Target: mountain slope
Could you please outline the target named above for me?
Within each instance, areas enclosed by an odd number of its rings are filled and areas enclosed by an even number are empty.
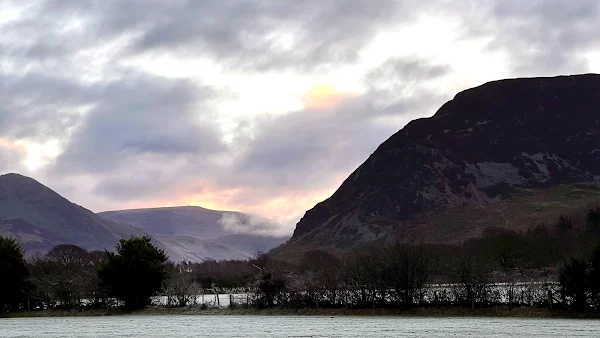
[[[184,252],[195,255],[196,258],[229,259],[244,259],[252,256],[259,251],[265,252],[285,242],[289,237],[262,235],[279,230],[281,225],[259,216],[229,211],[218,211],[192,206],[180,207],[157,208],[111,211],[99,213],[102,217],[121,223],[136,227],[149,233],[176,252]]]
[[[16,174],[0,175],[0,235],[15,237],[30,255],[36,252],[45,253],[58,244],[74,244],[89,250],[112,250],[121,238],[150,235],[156,245],[164,249],[171,261],[184,261],[199,262],[209,259],[245,259],[251,257],[258,251],[267,251],[283,243],[287,238],[239,233],[262,230],[267,231],[279,228],[278,224],[256,216],[233,212],[214,211],[197,207],[167,208],[135,210],[102,213],[114,221],[100,216],[69,201],[34,179]]]
[[[144,234],[144,232],[136,228],[118,223],[102,218],[90,211],[70,202],[50,189],[31,178],[15,174],[0,175],[0,235],[16,237],[26,250],[32,250],[47,251],[57,244],[66,243],[73,243],[91,250],[102,250],[113,247],[120,238]]]
[[[480,233],[483,226],[517,227],[523,223],[512,223],[511,199],[528,191],[534,195],[527,202],[534,206],[540,203],[537,197],[560,187],[575,190],[582,188],[572,185],[578,182],[586,183],[579,205],[597,200],[600,177],[600,75],[589,74],[564,77],[501,80],[464,91],[441,107],[434,116],[413,121],[381,145],[341,186],[332,197],[310,209],[297,225],[293,237],[280,252],[290,255],[310,247],[326,247],[342,249],[373,241],[387,241],[408,230],[422,235],[425,241],[453,242]],[[454,218],[457,222],[445,225],[435,218],[441,213],[461,215]],[[477,225],[477,212],[490,213],[490,221]],[[549,216],[545,212],[532,209],[538,220]],[[507,212],[493,207],[503,205]]]

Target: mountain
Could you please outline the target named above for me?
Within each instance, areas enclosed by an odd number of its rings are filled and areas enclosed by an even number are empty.
[[[103,213],[103,217],[69,201],[34,179],[16,174],[0,175],[0,236],[10,236],[16,238],[30,256],[36,253],[46,253],[58,244],[74,244],[89,250],[113,250],[120,239],[135,236],[150,236],[155,244],[164,250],[173,262],[185,261],[198,262],[210,259],[245,259],[251,257],[258,251],[267,251],[283,243],[288,238],[246,234],[239,233],[257,230],[269,231],[278,228],[278,224],[257,216],[233,212],[214,211],[197,207],[133,210]]]
[[[402,235],[428,242],[458,242],[481,235],[486,228],[497,227],[520,231],[540,223],[556,221],[560,214],[600,201],[600,75],[588,74],[547,78],[510,79],[492,82],[461,92],[439,109],[432,117],[419,119],[411,122],[381,145],[361,166],[352,173],[332,196],[307,212],[297,225],[293,237],[278,253],[283,257],[297,256],[309,248],[328,248],[332,250],[342,250],[375,241],[390,242]]]
[[[289,237],[281,237],[268,235],[254,234],[252,233],[268,233],[278,230],[281,225],[259,216],[229,211],[218,211],[192,206],[174,207],[112,211],[98,213],[103,217],[113,221],[133,226],[151,234],[161,242],[177,252],[195,255],[196,259],[203,260],[208,258],[217,259],[237,259],[253,257],[259,251],[266,252],[284,243]]]
[[[26,250],[44,252],[49,250],[57,244],[68,243],[73,243],[90,250],[102,250],[114,247],[120,238],[144,234],[142,230],[105,219],[84,208],[72,203],[55,192],[31,178],[15,174],[0,175],[0,236],[14,236]]]

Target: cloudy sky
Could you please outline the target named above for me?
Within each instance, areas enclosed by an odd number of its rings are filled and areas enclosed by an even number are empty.
[[[15,172],[34,177],[71,200],[94,211],[143,207],[186,205],[251,212],[283,223],[282,233],[290,233],[305,211],[332,194],[345,178],[385,140],[412,119],[432,115],[438,107],[461,90],[501,78],[600,72],[600,6],[597,0],[453,0],[257,0],[251,1],[229,0],[0,0],[0,173]]]

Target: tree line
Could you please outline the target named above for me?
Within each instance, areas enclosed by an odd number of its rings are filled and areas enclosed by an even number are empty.
[[[170,263],[164,251],[154,246],[148,236],[120,240],[114,251],[87,251],[75,245],[60,244],[46,254],[26,260],[22,249],[14,239],[0,237],[0,312],[52,309],[119,307],[132,310],[143,308],[151,304],[152,296],[166,296],[168,306],[188,306],[195,303],[198,294],[240,293],[248,296],[244,305],[262,308],[279,307],[302,308],[310,307],[385,308],[406,308],[418,306],[447,306],[482,307],[501,304],[511,306],[547,306],[578,311],[597,310],[600,303],[600,248],[598,244],[600,231],[600,207],[587,213],[585,228],[574,226],[568,217],[562,216],[552,225],[541,224],[522,234],[501,229],[487,229],[481,238],[473,239],[459,245],[425,244],[404,237],[391,245],[371,245],[340,254],[318,249],[305,252],[300,260],[293,263],[278,260],[272,255],[260,253],[249,261],[208,261],[201,263]]]

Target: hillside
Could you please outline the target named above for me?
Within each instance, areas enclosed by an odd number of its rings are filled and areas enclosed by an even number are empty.
[[[600,75],[589,74],[563,77],[501,80],[462,92],[444,105],[431,117],[412,121],[380,146],[339,188],[332,196],[307,212],[298,224],[291,240],[277,253],[292,258],[313,247],[343,250],[374,241],[390,242],[403,235],[427,242],[457,242],[480,235],[487,227],[499,227],[519,231],[543,222],[551,222],[562,213],[596,203],[600,198]]]
[[[55,192],[31,178],[15,174],[0,175],[0,235],[15,237],[26,250],[47,251],[59,243],[73,243],[90,250],[102,250],[113,247],[120,238],[144,234],[142,230],[105,219],[84,208],[72,203]]]
[[[194,255],[199,259],[203,257],[211,257],[215,259],[236,259],[252,257],[256,253],[260,251],[266,252],[285,242],[289,237],[272,236],[267,234],[280,228],[279,224],[259,216],[229,211],[218,211],[192,206],[181,207],[153,208],[102,212],[98,215],[111,220],[136,227],[151,234],[171,248]],[[180,249],[175,249],[178,245]]]
[[[199,262],[211,259],[245,259],[251,257],[258,251],[267,251],[283,243],[288,238],[249,234],[247,233],[261,229],[268,230],[280,225],[260,217],[233,212],[223,212],[194,207],[133,210],[103,213],[103,217],[69,201],[34,179],[16,174],[0,175],[0,236],[8,236],[16,238],[30,256],[39,253],[43,254],[59,244],[74,244],[89,250],[112,250],[121,238],[148,235],[152,237],[155,244],[164,249],[171,260],[176,262],[183,261]]]

